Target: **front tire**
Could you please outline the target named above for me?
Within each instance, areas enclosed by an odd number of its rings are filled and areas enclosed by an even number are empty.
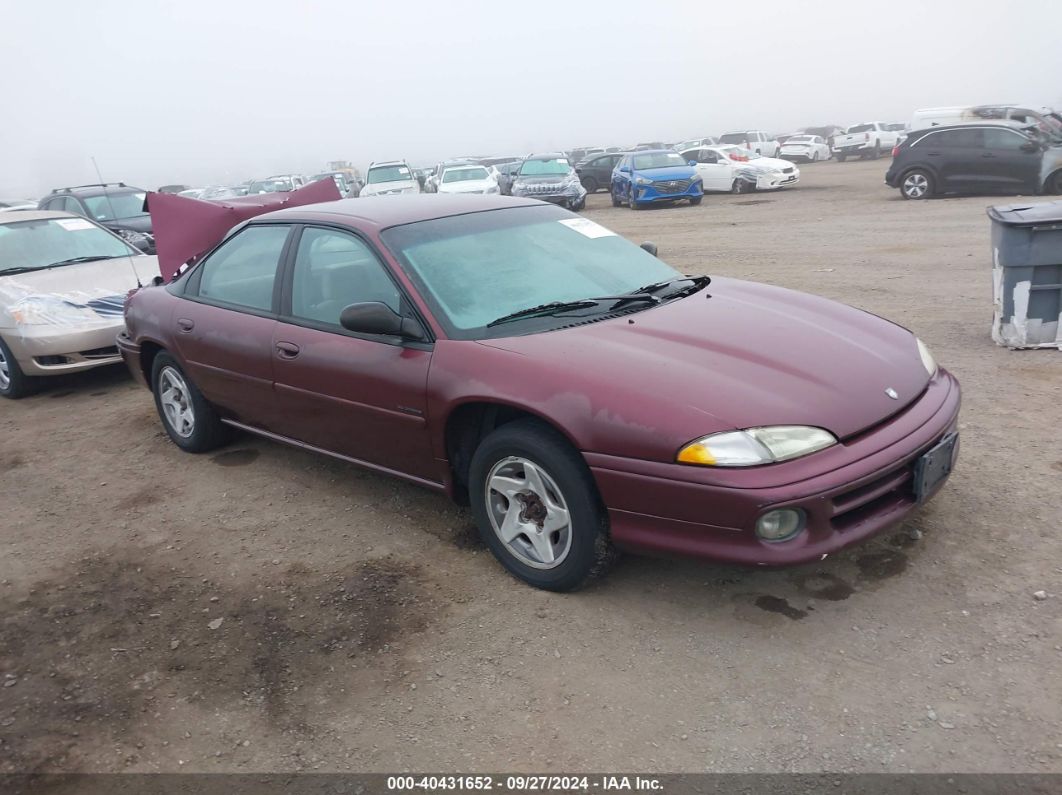
[[[1045,192],[1048,193],[1057,195],[1062,194],[1062,169],[1051,174],[1045,182]]]
[[[582,181],[582,185],[588,194],[593,194],[600,188],[595,178],[591,177],[585,177]]]
[[[920,169],[912,169],[904,174],[901,179],[900,190],[904,199],[913,200],[921,200],[926,199],[933,195],[934,190],[933,177],[927,172]]]
[[[230,441],[232,434],[231,429],[222,423],[215,410],[185,373],[174,357],[167,353],[161,352],[155,356],[152,368],[152,389],[157,410],[169,437],[180,449],[193,453],[204,453],[215,449]]]
[[[688,200],[691,206],[699,206],[702,202],[703,196],[699,196],[697,197],[692,197]]]
[[[839,161],[837,162],[843,163],[846,161],[847,155],[843,153],[838,153],[835,158]]]
[[[622,204],[622,200],[618,197],[614,185],[610,191],[610,196],[613,207],[620,207]]]
[[[627,201],[628,208],[632,210],[638,210],[642,208],[636,200],[635,195],[636,191],[633,184],[629,187]]]
[[[10,349],[0,337],[0,396],[12,399],[18,399],[33,393],[39,385],[39,379],[25,375]]]
[[[533,587],[554,591],[572,591],[605,572],[617,555],[608,538],[607,515],[587,466],[577,451],[557,431],[535,420],[519,420],[495,429],[477,448],[471,461],[469,490],[472,508],[483,541],[507,571]]]

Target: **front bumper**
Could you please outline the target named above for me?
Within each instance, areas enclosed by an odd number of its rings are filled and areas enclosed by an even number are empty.
[[[45,325],[21,327],[4,331],[4,339],[23,372],[30,376],[48,376],[81,371],[121,362],[121,357],[115,345],[115,335],[124,328],[123,320],[116,323],[96,326],[86,329]]]
[[[640,204],[645,204],[697,198],[703,196],[703,184],[700,180],[692,182],[687,186],[676,189],[670,189],[655,183],[650,185],[634,185],[635,201]]]
[[[130,337],[124,329],[118,335],[115,342],[121,358],[124,362],[133,378],[142,386],[150,388],[147,378],[141,363],[141,346]]]
[[[578,205],[585,200],[587,192],[580,182],[576,182],[565,188],[549,189],[528,189],[512,190],[511,195],[515,197],[534,199],[569,207]]]
[[[782,173],[776,176],[768,174],[758,176],[756,186],[758,190],[773,190],[793,185],[799,182],[800,175],[799,170],[795,169],[790,173]]]
[[[896,524],[919,505],[913,494],[914,464],[919,457],[957,427],[960,398],[958,381],[941,369],[918,400],[873,429],[834,447],[801,459],[765,467],[726,470],[619,458],[593,453],[584,454],[609,512],[612,539],[619,547],[642,553],[696,557],[739,564],[777,566],[811,562],[868,538]],[[806,527],[793,539],[773,543],[760,540],[753,530],[756,519],[766,511],[785,507],[802,509],[806,515]]]

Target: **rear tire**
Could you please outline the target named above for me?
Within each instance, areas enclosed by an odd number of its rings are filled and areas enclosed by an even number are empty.
[[[932,175],[921,169],[911,169],[902,175],[900,182],[900,191],[904,199],[913,200],[925,200],[934,194],[934,185]]]
[[[1062,194],[1062,169],[1051,174],[1045,182],[1045,192],[1057,195]]]
[[[869,158],[872,160],[876,160],[880,158],[880,146],[876,143]]]
[[[473,454],[469,475],[469,491],[473,513],[483,542],[510,573],[530,586],[552,591],[573,591],[606,571],[617,556],[608,536],[607,513],[583,458],[560,433],[535,420],[521,420],[501,426],[486,437]]]
[[[837,162],[843,163],[846,161],[847,155],[843,153],[838,153],[835,158],[839,161]]]
[[[233,433],[232,429],[221,422],[215,410],[185,373],[173,356],[165,352],[159,352],[153,361],[151,382],[157,410],[163,425],[171,440],[184,451],[192,453],[203,453],[216,449],[231,440]]]
[[[12,399],[18,399],[32,394],[39,386],[40,379],[25,375],[10,349],[0,337],[0,396]]]

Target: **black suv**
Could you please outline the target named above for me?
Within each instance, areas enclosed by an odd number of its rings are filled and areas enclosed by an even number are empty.
[[[906,141],[894,149],[892,163],[884,179],[890,187],[898,188],[905,199],[923,199],[941,193],[1062,193],[1062,147],[1054,146],[1034,131],[1001,125],[964,124],[936,127],[911,132]]]
[[[612,172],[622,157],[621,153],[608,153],[589,156],[575,166],[576,171],[584,187],[588,193],[593,193],[600,189],[608,190],[611,184]]]
[[[150,215],[144,210],[145,190],[120,183],[104,183],[57,189],[39,201],[38,208],[44,210],[65,211],[89,218],[109,229],[146,254],[155,254],[155,243]]]

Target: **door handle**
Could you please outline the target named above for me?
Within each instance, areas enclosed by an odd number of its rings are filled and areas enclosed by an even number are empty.
[[[276,347],[279,357],[285,359],[293,359],[299,354],[300,350],[299,346],[293,343],[280,341],[276,343]]]
[[[192,331],[195,325],[193,320],[185,318],[177,318],[177,325],[181,332],[187,333]]]

